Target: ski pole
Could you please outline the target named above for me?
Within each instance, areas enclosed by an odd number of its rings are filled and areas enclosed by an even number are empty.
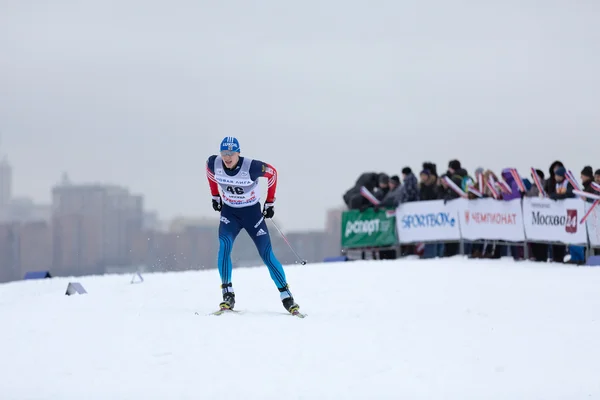
[[[273,220],[274,219],[270,219],[272,223],[275,227],[281,236],[300,262],[303,266],[304,265],[308,262],[305,260],[301,259],[301,258],[294,249],[288,240],[283,233],[275,223]]]

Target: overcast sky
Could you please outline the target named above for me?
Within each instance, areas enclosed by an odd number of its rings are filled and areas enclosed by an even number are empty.
[[[598,0],[410,1],[166,1],[108,0],[66,1],[0,0],[0,153],[7,154],[14,168],[14,192],[49,203],[51,187],[65,170],[75,183],[98,182],[121,184],[145,196],[147,209],[157,210],[164,219],[176,216],[214,216],[203,166],[208,156],[215,153],[223,136],[238,136],[243,155],[271,163],[280,171],[276,214],[285,229],[321,229],[327,208],[342,205],[342,195],[366,169],[397,175],[407,165],[418,171],[425,160],[435,161],[443,173],[450,159],[459,158],[471,173],[479,166],[496,170],[514,165],[524,176],[531,165],[547,171],[550,162],[560,158],[578,175],[585,164],[599,169],[598,142],[600,123],[600,4]]]

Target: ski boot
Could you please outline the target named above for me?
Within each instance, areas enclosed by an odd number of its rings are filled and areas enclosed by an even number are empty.
[[[295,303],[293,297],[288,297],[284,299],[283,298],[282,302],[285,309],[292,314],[299,312],[299,305]]]
[[[278,288],[281,294],[281,300],[284,307],[288,312],[294,315],[298,314],[299,312],[299,305],[295,303],[295,302],[290,291],[289,292],[289,287],[287,284],[286,286],[282,288]]]
[[[219,305],[221,309],[233,310],[233,309],[235,305],[235,295],[233,291],[232,290],[232,285],[233,284],[230,283],[226,284],[222,284],[221,287],[223,290],[223,301]]]

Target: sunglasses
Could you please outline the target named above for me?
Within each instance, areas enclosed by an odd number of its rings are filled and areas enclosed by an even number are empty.
[[[236,153],[235,151],[225,150],[226,151],[221,151],[221,156],[232,156]]]

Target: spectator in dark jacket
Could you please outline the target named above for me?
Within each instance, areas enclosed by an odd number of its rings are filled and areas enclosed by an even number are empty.
[[[360,175],[360,176],[355,183],[356,184],[343,195],[343,199],[346,205],[350,209],[364,209],[372,205],[360,192],[361,187],[364,187],[373,193],[374,189],[378,186],[379,178],[380,174],[373,172],[367,172]]]
[[[534,182],[531,187],[528,191],[526,195],[528,197],[540,197],[540,192],[536,184],[535,183],[535,178],[532,173],[532,181]],[[541,183],[542,188],[546,187],[545,186],[545,180],[544,182],[545,177],[543,171],[536,169],[536,174],[538,178]]]
[[[583,186],[583,191],[593,194],[599,194],[593,189],[592,184],[594,178],[593,174],[593,170],[591,166],[585,166],[581,172],[581,178]],[[590,202],[594,202],[594,200],[587,197],[586,201]]]
[[[425,171],[425,170],[429,172],[429,173],[436,181],[437,183],[438,176],[437,171],[437,167],[435,163],[429,162],[424,162],[422,166],[422,170]]]
[[[455,160],[451,160],[448,165],[448,175],[450,176],[454,175],[458,171],[462,169],[461,164],[459,160],[453,159]]]
[[[414,202],[419,200],[419,192],[418,183],[417,179],[408,166],[402,169],[403,182],[400,189],[399,198],[401,204],[409,202]],[[415,245],[403,245],[401,249],[403,255],[414,254],[415,252]]]
[[[459,195],[452,190],[444,179],[449,176],[448,175],[447,173],[440,176],[439,181],[438,194],[439,192],[439,199],[446,200],[446,201],[455,199],[459,197]]]
[[[444,178],[449,174],[445,174],[440,177],[440,199],[447,201],[459,198],[459,194],[454,191],[446,182]],[[460,248],[459,243],[445,243],[443,247],[444,255],[446,257],[454,256],[459,254]],[[456,176],[452,180],[460,187],[462,179],[460,176]],[[458,181],[455,179],[458,178]]]
[[[399,176],[395,175],[389,179],[389,191],[385,195],[381,201],[379,207],[383,207],[388,208],[392,207],[395,208],[400,204],[400,198],[401,188]]]
[[[573,187],[570,183],[566,178],[566,169],[563,167],[559,167],[555,170],[554,177],[555,183],[555,187],[553,193],[549,197],[556,200],[560,199],[573,198],[576,196],[573,193]]]
[[[402,168],[403,183],[400,190],[400,203],[411,202],[419,200],[419,192],[418,183],[417,179],[409,167]]]
[[[562,165],[554,170],[554,180],[555,184],[553,190],[549,196],[551,199],[558,200],[570,198],[574,198],[573,187],[566,178],[566,170]],[[556,262],[563,262],[567,248],[565,245],[552,245],[552,259]],[[548,187],[549,190],[553,188]]]
[[[554,193],[555,193],[556,189],[556,184],[555,173],[557,169],[561,167],[564,168],[564,166],[562,162],[557,160],[552,163],[549,169],[549,176],[547,182],[546,180],[546,185],[545,190],[548,195],[549,196]]]
[[[384,200],[383,199],[389,191],[390,190],[389,181],[389,177],[387,174],[383,173],[379,175],[377,187],[374,189],[373,193],[376,198],[380,201]]]
[[[436,165],[426,161],[423,165],[423,169],[420,173],[419,194],[419,200],[424,201],[440,199],[440,187],[436,170]],[[431,242],[424,244],[422,257],[425,258],[444,257],[445,245],[443,242]]]
[[[438,187],[437,177],[432,175],[431,170],[425,169],[420,172],[420,178],[421,180],[419,186],[419,199],[423,201],[430,200],[435,200],[439,199],[439,191]]]
[[[548,259],[548,245],[544,243],[533,243],[533,242],[529,244],[531,257],[535,261],[542,262],[546,262]],[[537,186],[533,184],[527,193],[526,197],[540,197],[540,192]],[[545,185],[544,177],[545,178],[543,171],[536,169],[536,173],[541,183],[543,189]],[[534,178],[532,175],[532,181]]]

